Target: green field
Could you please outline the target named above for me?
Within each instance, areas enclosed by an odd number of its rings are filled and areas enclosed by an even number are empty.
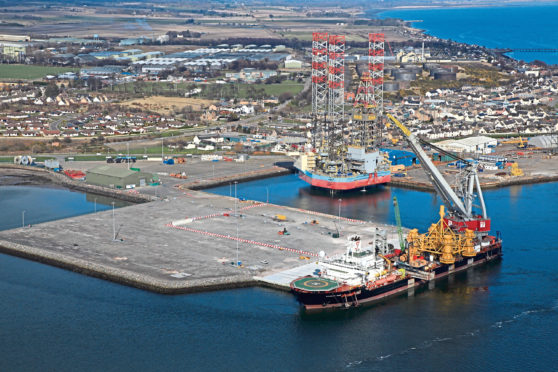
[[[156,146],[132,148],[130,150],[131,155],[132,153],[139,158],[145,154],[151,156],[161,156],[161,146]],[[209,154],[215,151],[204,151],[196,149],[172,149],[165,146],[164,147],[163,155],[173,155],[196,154]]]
[[[47,75],[57,75],[66,72],[72,71],[74,72],[79,71],[79,68],[57,67],[14,64],[0,64],[0,80],[30,80],[43,78]]]
[[[291,80],[287,80],[277,84],[253,84],[239,83],[217,84],[175,83],[159,82],[136,82],[116,85],[111,88],[106,88],[105,91],[109,91],[122,92],[145,95],[183,96],[184,92],[190,91],[195,88],[202,88],[202,93],[192,96],[192,98],[214,99],[227,99],[236,98],[241,99],[277,97],[283,93],[288,92],[294,95],[298,94],[303,88],[303,84]]]

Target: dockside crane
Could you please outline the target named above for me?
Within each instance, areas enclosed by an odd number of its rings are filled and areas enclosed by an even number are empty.
[[[434,164],[430,158],[422,148],[421,143],[431,146],[428,142],[419,139],[406,127],[388,112],[387,117],[401,130],[414,153],[417,155],[423,168],[431,181],[436,191],[449,212],[444,219],[446,224],[453,227],[458,231],[463,231],[467,229],[474,231],[479,235],[486,235],[490,229],[490,220],[487,216],[486,206],[484,200],[476,167],[470,162],[464,159],[459,158],[466,166],[465,170],[459,182],[458,192],[459,196],[452,188]],[[475,198],[480,204],[481,214],[476,214],[473,209]]]

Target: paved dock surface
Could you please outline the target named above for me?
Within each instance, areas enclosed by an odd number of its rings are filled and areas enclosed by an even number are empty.
[[[171,197],[164,201],[157,201],[116,209],[114,213],[115,240],[113,240],[113,218],[111,210],[0,232],[0,247],[4,252],[34,259],[122,283],[163,293],[181,293],[251,285],[255,284],[254,277],[264,277],[314,262],[321,249],[330,255],[344,251],[348,236],[355,234],[362,236],[365,244],[372,238],[376,225],[292,208],[253,202],[236,201],[237,216],[235,216],[235,198],[189,190],[176,197]],[[379,226],[387,229],[392,237],[396,236],[395,227]],[[336,225],[340,226],[341,238],[334,238]],[[277,221],[278,214],[286,216],[287,221]],[[289,235],[279,235],[286,228]],[[237,253],[241,266],[237,267]],[[319,224],[312,224],[311,220],[317,220]]]

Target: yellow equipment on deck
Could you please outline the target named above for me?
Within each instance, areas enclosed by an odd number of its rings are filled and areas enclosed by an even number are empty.
[[[409,232],[407,237],[408,245],[409,263],[412,263],[415,258],[425,253],[429,253],[437,257],[442,264],[454,264],[457,254],[466,257],[474,257],[476,253],[473,240],[475,237],[474,231],[466,229],[464,233],[458,233],[451,229],[444,221],[445,212],[443,204],[440,208],[440,219],[436,224],[432,224],[427,233],[423,234],[419,234],[417,229],[414,229]]]

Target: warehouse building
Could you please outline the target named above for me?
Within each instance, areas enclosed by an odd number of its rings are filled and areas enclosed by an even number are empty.
[[[541,148],[545,149],[558,148],[558,135],[543,135],[534,137],[528,139],[528,145],[534,147]]]
[[[152,183],[153,175],[149,173],[129,169],[116,166],[107,165],[103,165],[90,170],[86,172],[86,182],[90,184],[109,187],[122,189],[148,185]]]
[[[457,140],[451,139],[439,142],[434,145],[438,146],[444,150],[458,153],[465,152],[469,153],[488,154],[492,152],[494,147],[496,147],[498,143],[496,139],[484,136],[476,136]]]
[[[413,152],[395,149],[388,149],[382,148],[381,151],[387,154],[390,162],[392,166],[399,165],[403,165],[406,167],[410,167],[414,165],[420,164],[419,160]]]

